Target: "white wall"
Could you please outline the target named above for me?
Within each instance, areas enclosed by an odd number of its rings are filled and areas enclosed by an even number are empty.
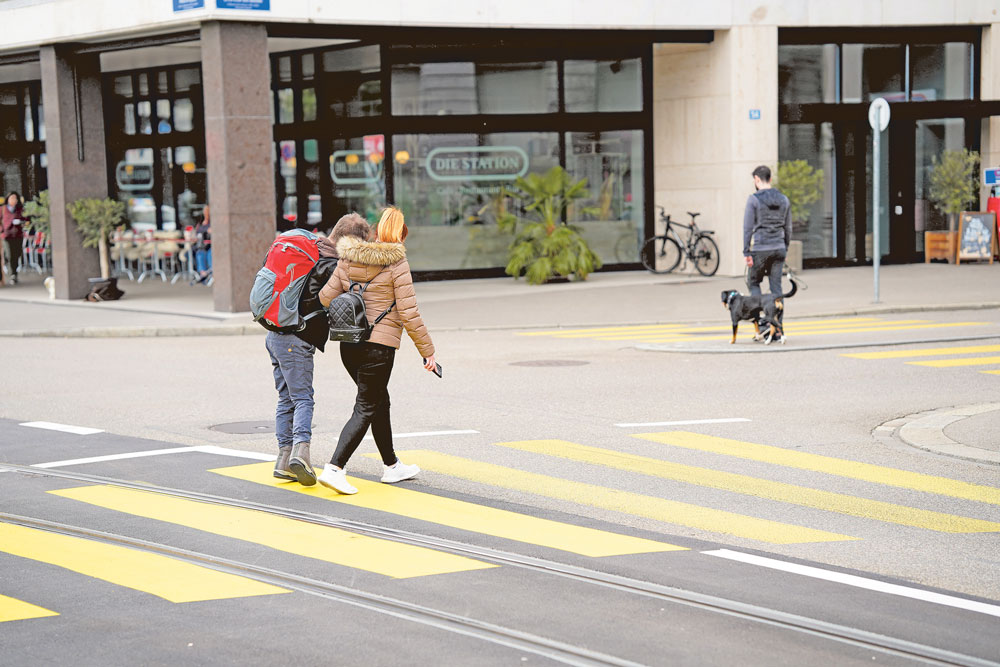
[[[199,22],[208,19],[379,25],[446,26],[462,27],[724,29],[735,26],[844,26],[986,24],[997,22],[997,0],[778,0],[754,2],[750,0],[622,0],[613,3],[606,0],[467,0],[370,0],[366,2],[341,2],[333,0],[271,0],[271,11],[215,10],[215,0],[205,0],[206,9],[174,12],[171,0],[0,0],[0,21],[18,28],[0,33],[0,51],[30,48],[49,42],[102,39],[196,27]]]

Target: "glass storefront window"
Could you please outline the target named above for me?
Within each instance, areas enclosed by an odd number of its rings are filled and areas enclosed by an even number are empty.
[[[278,80],[282,82],[290,82],[292,77],[291,66],[291,57],[286,56],[278,58]]]
[[[277,90],[277,113],[278,123],[283,124],[289,124],[294,122],[294,92],[292,88],[285,88]]]
[[[567,212],[567,222],[578,227],[592,249],[606,264],[639,262],[640,241],[644,235],[643,131],[638,130],[566,134],[566,169],[574,180],[586,178],[589,197],[575,202]]]
[[[890,102],[906,101],[906,93],[904,89],[905,48],[901,45],[843,44],[842,49],[842,102],[847,103],[866,103],[878,97],[883,97]]]
[[[392,72],[393,115],[451,115],[523,113],[544,113],[558,111],[557,67],[554,61],[537,62],[502,64],[459,62],[410,64],[393,65]]]
[[[157,134],[169,134],[172,130],[171,121],[171,105],[170,100],[164,99],[160,99],[156,101],[157,122]]]
[[[124,151],[122,159],[115,164],[115,183],[117,187],[119,200],[125,203],[128,220],[133,231],[148,231],[157,229],[157,220],[155,202],[153,195],[154,175],[153,165],[154,161],[154,153],[152,148],[134,148]]]
[[[965,147],[965,120],[960,118],[916,120],[915,141],[915,196],[914,209],[915,231],[917,235],[917,250],[923,250],[923,231],[948,230],[948,221],[946,215],[940,212],[929,199],[930,176],[935,160],[939,160],[944,152],[950,150],[960,150]]]
[[[136,124],[135,105],[132,103],[127,103],[123,105],[123,130],[126,135],[136,135]]]
[[[204,163],[199,160],[194,146],[179,146],[174,149],[174,167],[172,173],[175,188],[178,192],[176,199],[176,217],[179,228],[196,225],[200,220],[200,216],[207,201],[207,186],[206,169]]]
[[[145,72],[138,75],[138,92],[139,96],[145,97],[150,94],[149,87],[148,76]]]
[[[301,64],[302,78],[305,80],[309,80],[313,79],[315,72],[315,59],[314,55],[310,53],[311,54],[304,54],[301,58]]]
[[[382,111],[381,80],[381,62],[379,46],[374,45],[328,51],[323,54],[323,93],[333,117],[356,117],[380,115]]]
[[[779,104],[831,103],[837,103],[837,68],[838,48],[836,44],[816,45],[780,45],[778,51],[778,68]]]
[[[173,105],[174,129],[180,132],[188,132],[194,130],[194,107],[191,99],[187,98],[180,98],[175,100]]]
[[[316,92],[315,88],[305,88],[302,92],[303,121],[314,121],[317,117],[317,105]]]
[[[15,158],[8,158],[0,157],[0,176],[3,182],[3,190],[5,194],[11,191],[16,191],[20,193],[25,194],[22,188],[20,162]]]
[[[567,60],[564,65],[565,91],[565,104],[567,112],[616,112],[641,111],[643,107],[641,59],[636,58],[621,60]]]
[[[196,68],[183,68],[175,71],[174,76],[174,89],[175,93],[181,93],[190,91],[200,85],[200,71]]]
[[[910,49],[910,57],[912,68],[911,101],[919,101],[972,99],[971,80],[973,50],[971,44],[962,41],[942,44],[930,45],[913,45]]]
[[[133,88],[131,75],[123,75],[114,77],[113,88],[114,94],[124,97],[129,98],[133,97]]]
[[[18,104],[18,89],[14,87],[5,87],[0,89],[0,135],[7,141],[18,141],[19,127],[21,123]]]
[[[331,142],[327,161],[330,171],[332,191],[332,211],[326,226],[331,227],[341,216],[349,212],[357,212],[371,223],[377,222],[380,210],[385,206],[384,135],[370,135],[347,139],[336,139]],[[414,224],[415,220],[408,223]]]
[[[139,120],[139,131],[143,134],[152,134],[152,122],[151,115],[152,109],[150,101],[141,101],[136,104],[137,113]]]
[[[413,270],[466,269],[504,267],[507,262],[507,250],[511,236],[500,232],[496,224],[497,214],[501,207],[514,205],[503,196],[505,186],[511,186],[518,176],[533,172],[542,173],[559,164],[559,134],[546,132],[519,132],[486,134],[398,135],[393,137],[394,198],[413,230],[407,241],[408,255]]]
[[[793,239],[803,241],[803,258],[820,258],[837,257],[836,228],[837,223],[835,177],[835,140],[832,122],[816,124],[783,124],[779,126],[779,161],[803,160],[815,169],[823,171],[822,191],[818,200],[797,220],[793,215]],[[775,180],[775,185],[780,191],[782,187],[780,180]]]
[[[24,139],[27,141],[34,141],[34,122],[32,116],[31,96],[29,88],[25,88],[23,92],[23,101],[24,129]]]
[[[295,140],[279,141],[278,148],[278,198],[280,202],[280,214],[283,221],[279,229],[284,230],[295,227],[298,219],[297,212],[297,192],[296,169],[297,165]]]

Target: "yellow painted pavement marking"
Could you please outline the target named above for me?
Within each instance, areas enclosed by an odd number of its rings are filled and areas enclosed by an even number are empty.
[[[736,474],[680,464],[642,456],[588,446],[561,440],[534,440],[496,443],[500,446],[552,456],[703,486],[859,517],[942,532],[959,533],[1000,532],[1000,523],[964,517],[920,509]]]
[[[54,616],[58,616],[58,613],[33,604],[28,603],[8,596],[0,595],[0,623],[10,621],[31,619]]]
[[[273,477],[271,463],[254,464],[216,469],[211,472],[242,480],[255,482],[346,504],[389,513],[469,531],[594,557],[682,550],[686,548],[665,543],[563,523],[380,483],[350,478],[360,493],[352,496],[341,495],[318,484],[310,487],[280,481]]]
[[[1000,352],[1000,345],[975,345],[968,346],[929,348],[859,353],[843,354],[842,356],[861,359],[891,359],[929,356],[939,356],[957,354],[967,354],[991,352]]]
[[[562,334],[641,331],[647,329],[675,329],[689,327],[685,324],[652,324],[650,325],[633,325],[606,327],[599,327],[572,329],[561,329],[541,331],[519,332],[516,335],[525,336],[548,336]],[[819,325],[833,323],[851,323],[879,321],[880,318],[869,318],[857,317],[853,318],[827,319],[823,320],[796,320],[799,324]]]
[[[957,367],[983,365],[993,365],[1000,364],[1000,356],[989,356],[983,357],[964,358],[905,362],[909,365],[914,365],[943,368],[944,367]]]
[[[985,371],[980,371],[981,373],[988,374],[1000,375],[1000,370],[989,370]]]
[[[691,504],[537,474],[430,451],[408,451],[402,456],[428,470],[475,482],[647,518],[662,522],[776,544],[853,540],[858,538],[699,506]]]
[[[990,323],[982,322],[960,322],[956,323],[946,323],[915,325],[905,325],[886,327],[877,327],[835,330],[809,331],[789,332],[790,336],[793,332],[796,338],[800,337],[849,333],[862,333],[886,331],[894,331],[924,329],[947,328],[985,325]],[[706,341],[731,340],[731,334],[723,336],[671,337],[667,338],[645,337],[634,339],[646,342],[674,342],[678,340],[683,340],[699,342]]]
[[[671,431],[658,433],[634,434],[633,437],[679,447],[818,472],[891,486],[987,503],[1000,505],[1000,488],[974,484],[957,480],[810,453],[682,431]]]
[[[654,335],[683,335],[731,331],[731,324],[691,327],[660,331],[613,332],[592,334],[553,334],[553,337],[565,339],[572,338],[592,338],[598,340],[626,340]],[[789,322],[785,324],[786,331],[799,333],[817,331],[823,332],[828,331],[833,332],[848,331],[875,326],[896,326],[931,323],[929,320],[898,320],[881,322],[863,323],[852,323],[834,324],[818,323],[814,325],[806,325],[799,323]],[[753,326],[747,322],[746,326]]]
[[[491,568],[496,566],[464,557],[415,546],[374,538],[339,529],[308,523],[253,510],[205,503],[153,493],[109,486],[89,486],[48,492],[53,494],[110,509],[193,528],[207,532],[263,545],[281,551],[396,578],[402,578]]]
[[[175,603],[235,598],[291,592],[290,591],[244,577],[227,573],[160,555],[116,545],[16,525],[0,523],[0,551],[57,566],[118,585],[148,593]]]

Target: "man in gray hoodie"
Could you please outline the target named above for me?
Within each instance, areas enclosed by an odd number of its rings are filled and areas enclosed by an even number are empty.
[[[748,197],[745,211],[743,229],[744,244],[743,252],[749,271],[747,282],[752,295],[761,295],[760,285],[765,275],[769,278],[770,294],[782,295],[781,284],[782,270],[792,233],[789,198],[771,186],[771,170],[764,165],[756,167],[752,173],[756,192]]]

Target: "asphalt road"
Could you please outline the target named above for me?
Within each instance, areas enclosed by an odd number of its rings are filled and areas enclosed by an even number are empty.
[[[210,494],[426,536],[477,549],[493,549],[736,603],[1000,662],[996,625],[1000,607],[1000,470],[997,465],[941,456],[872,435],[877,426],[907,414],[997,400],[999,352],[944,352],[880,359],[845,356],[872,352],[1000,346],[1000,312],[980,310],[789,322],[789,343],[765,348],[742,337],[733,347],[718,321],[651,329],[451,331],[435,335],[445,379],[426,374],[409,342],[399,353],[390,389],[399,456],[425,468],[404,490],[459,501],[473,524],[444,525],[412,508],[410,517],[384,508],[377,483],[352,504],[269,485],[269,464],[251,456],[275,452],[272,434],[226,434],[210,426],[271,420],[274,394],[262,336],[142,339],[12,339],[4,341],[4,391],[0,413],[0,462],[27,465],[190,446],[219,446],[247,452],[241,456],[207,450],[56,465],[51,469]],[[727,613],[513,565],[460,567],[447,563],[436,573],[404,576],[359,568],[383,558],[378,544],[347,565],[261,543],[267,527],[237,537],[219,527],[242,522],[196,510],[152,509],[90,481],[0,471],[1,512],[139,539],[395,599],[596,652],[596,665],[614,658],[642,664],[793,664],[910,663],[908,657]],[[0,594],[61,614],[0,624],[6,655],[68,658],[87,646],[87,665],[129,651],[141,664],[281,662],[293,652],[303,659],[368,664],[530,664],[568,661],[534,645],[481,637],[301,591],[175,603],[80,571],[79,563],[42,562],[48,555],[14,555],[0,543],[0,569],[6,573]],[[599,531],[583,541],[600,544],[627,536],[671,550],[587,555],[492,530],[504,523],[476,508],[493,508],[553,523]],[[317,356],[314,462],[328,458],[351,407],[353,390],[334,349]],[[361,480],[377,480],[379,465],[367,440],[347,470]],[[36,420],[101,429],[87,436],[20,426]],[[987,420],[968,421],[969,440],[994,444]],[[914,365],[944,359],[979,359],[976,365]],[[475,551],[464,556],[481,564],[497,564]]]

